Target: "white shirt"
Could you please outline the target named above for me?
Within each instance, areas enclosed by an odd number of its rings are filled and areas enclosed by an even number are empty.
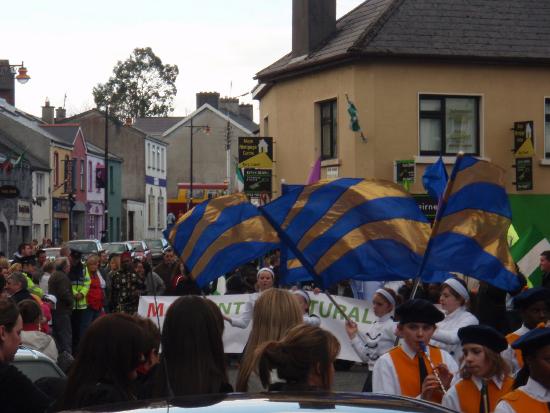
[[[512,374],[515,375],[520,369],[519,362],[517,359],[515,350],[509,345],[507,349],[500,353],[506,362],[507,361],[512,370]],[[531,330],[523,324],[520,328],[511,334],[516,334],[521,337]]]
[[[39,288],[41,289],[44,294],[48,294],[48,282],[51,275],[50,273],[44,272],[39,282]]]
[[[546,403],[550,402],[550,389],[543,387],[540,383],[536,381],[531,378],[529,378],[526,385],[519,387],[518,390],[523,391],[534,399],[542,402]],[[518,413],[510,405],[507,401],[503,400],[497,404],[494,413]]]
[[[312,326],[319,327],[321,323],[321,318],[315,315],[310,315],[306,313],[303,316],[303,321],[304,323]]]
[[[237,327],[239,328],[246,329],[252,319],[254,306],[261,293],[260,292],[257,292],[250,294],[249,299],[245,304],[243,312],[238,316],[232,317],[230,322],[233,327]]]
[[[389,313],[377,319],[377,320],[370,325],[365,334],[358,332],[351,342],[353,348],[362,361],[368,363],[369,370],[373,370],[375,362],[384,354],[394,347],[396,338],[395,333],[396,324],[392,317],[393,313]]]
[[[463,307],[460,307],[451,313],[446,315],[445,319],[436,324],[437,327],[430,342],[431,345],[438,347],[448,352],[455,360],[458,364],[462,354],[462,348],[458,334],[458,330],[469,325],[478,325],[479,323],[477,318]]]
[[[457,390],[456,389],[456,385],[464,379],[461,378],[454,383],[443,397],[442,404],[445,407],[449,408],[458,412],[461,411],[461,406]],[[504,381],[502,377],[494,376],[490,378],[494,382],[498,389],[501,389]],[[471,380],[472,380],[478,390],[481,391],[482,385],[482,381],[479,377],[472,376]]]
[[[389,352],[379,358],[374,365],[373,376],[373,392],[397,395],[402,395],[399,381],[396,370]],[[445,351],[441,350],[443,364],[445,364],[453,376],[458,371],[458,367],[452,356]],[[408,346],[406,342],[402,341],[401,346],[405,353],[410,359],[414,359],[416,353]],[[417,398],[420,394],[416,396]]]

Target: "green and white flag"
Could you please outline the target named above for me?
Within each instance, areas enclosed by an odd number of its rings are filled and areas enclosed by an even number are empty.
[[[541,282],[542,272],[540,269],[540,256],[543,251],[550,250],[550,243],[538,229],[533,226],[531,226],[525,235],[521,236],[519,240],[513,245],[510,251],[513,258],[522,273],[527,277],[529,282],[534,286],[538,286]]]
[[[235,191],[238,192],[243,192],[244,188],[244,179],[242,170],[239,168],[237,162],[235,165]]]

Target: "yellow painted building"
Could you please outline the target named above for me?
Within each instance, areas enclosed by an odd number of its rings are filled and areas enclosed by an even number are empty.
[[[50,148],[51,185],[52,191],[52,216],[53,220],[52,233],[52,239],[57,246],[70,239],[70,201],[67,196],[70,191],[70,168],[72,156],[72,149],[60,145],[52,144]]]
[[[520,233],[535,223],[548,237],[550,230],[545,214],[550,208],[550,67],[550,32],[539,29],[550,26],[550,12],[544,1],[530,2],[531,6],[540,4],[540,10],[522,9],[523,0],[488,2],[483,10],[463,0],[430,2],[421,0],[383,1],[367,1],[337,21],[329,17],[335,16],[334,1],[320,1],[312,13],[312,2],[305,0],[294,0],[293,5],[293,51],[257,74],[259,82],[254,95],[260,102],[260,135],[274,137],[275,166],[274,195],[279,195],[280,182],[304,184],[316,159],[322,158],[321,177],[371,177],[395,180],[395,161],[415,160],[415,181],[410,188],[412,194],[425,194],[421,178],[426,167],[442,155],[449,171],[459,150],[490,160],[505,169],[515,222]],[[514,122],[532,121],[529,128],[534,141],[534,153],[523,157],[532,158],[532,189],[515,190]],[[346,94],[356,107],[359,121],[367,142],[351,129]],[[510,12],[521,29],[510,25]],[[318,18],[323,11],[328,18]]]

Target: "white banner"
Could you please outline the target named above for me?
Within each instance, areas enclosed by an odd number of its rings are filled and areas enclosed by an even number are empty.
[[[337,338],[341,345],[340,359],[356,361],[360,360],[351,345],[345,330],[345,323],[344,318],[325,294],[315,295],[311,293],[310,313],[319,316],[321,320],[321,327],[333,333]],[[362,300],[338,296],[333,297],[348,317],[358,323],[359,331],[364,332],[369,324],[373,322],[375,318],[374,314],[370,309],[370,303]],[[166,312],[170,304],[179,297],[163,296],[157,297],[157,311],[155,307],[153,296],[141,296],[138,311],[139,315],[146,317],[157,323],[157,315],[161,329]],[[251,326],[244,330],[232,326],[226,322],[223,338],[225,353],[241,353],[247,341]],[[218,305],[223,314],[230,316],[238,316],[244,309],[245,304],[249,298],[248,294],[240,295],[214,295],[206,297]]]

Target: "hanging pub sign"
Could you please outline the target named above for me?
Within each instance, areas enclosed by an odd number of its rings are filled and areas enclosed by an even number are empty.
[[[255,195],[265,193],[271,193],[272,185],[272,171],[268,169],[258,169],[248,168],[244,170],[244,192],[248,195]]]
[[[19,189],[16,186],[12,185],[1,185],[0,188],[0,199],[16,198],[19,197],[20,193]]]
[[[515,166],[516,172],[516,181],[515,183],[517,191],[529,190],[533,190],[533,169],[532,158],[516,158],[516,162]]]
[[[273,166],[273,137],[238,137],[238,163],[239,168],[252,168],[271,169]]]
[[[534,121],[522,121],[520,122],[514,122],[514,152],[515,156],[520,157],[525,157],[534,156]]]

